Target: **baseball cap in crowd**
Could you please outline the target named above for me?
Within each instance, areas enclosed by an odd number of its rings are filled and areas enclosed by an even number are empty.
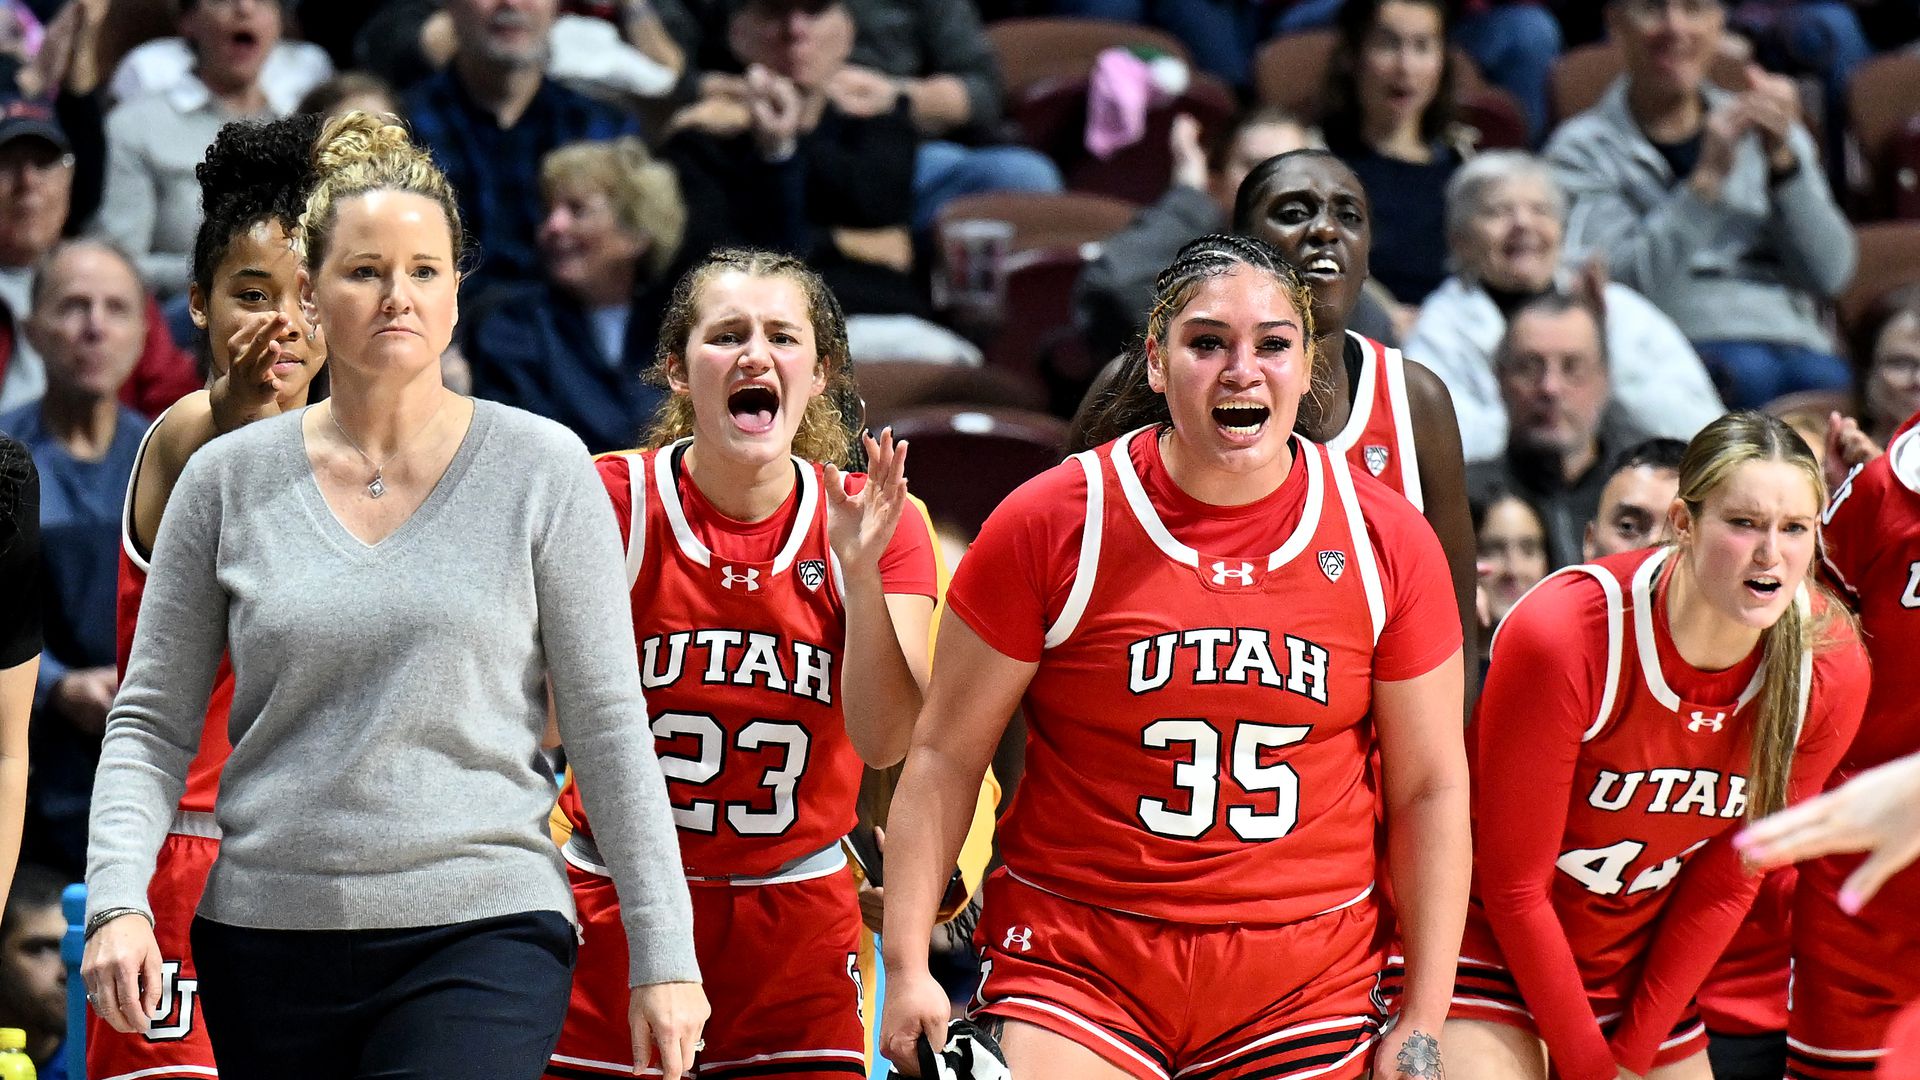
[[[71,152],[71,143],[55,116],[52,106],[45,101],[14,96],[0,97],[0,146],[22,138],[38,138],[51,144],[62,154]]]

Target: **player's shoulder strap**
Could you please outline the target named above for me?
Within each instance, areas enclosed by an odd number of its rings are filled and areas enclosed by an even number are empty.
[[[1105,512],[1105,486],[1102,468],[1096,450],[1087,450],[1070,457],[1084,473],[1086,485],[1085,519],[1073,582],[1061,612],[1045,633],[1043,648],[1055,648],[1071,637],[1084,614],[1096,579],[1103,536]]]
[[[1591,724],[1582,736],[1582,742],[1591,741],[1601,733],[1614,713],[1624,664],[1625,634],[1625,592],[1616,576],[1603,567],[1589,564],[1575,564],[1549,574],[1523,593],[1510,610],[1519,610],[1533,594],[1552,581],[1575,575],[1590,577],[1599,584],[1606,604],[1606,639],[1607,657],[1602,693]],[[1496,628],[1489,649],[1490,662],[1497,657],[1501,628]]]
[[[1311,453],[1321,455],[1333,480],[1333,484],[1343,508],[1369,612],[1373,643],[1377,645],[1386,621],[1384,590],[1373,543],[1357,495],[1346,455],[1309,442],[1295,444],[1306,446]]]
[[[625,552],[626,579],[630,590],[635,586],[644,561],[647,517],[645,450],[629,450],[597,455],[595,461],[604,461],[618,458],[625,459],[627,468],[630,500],[628,533]]]

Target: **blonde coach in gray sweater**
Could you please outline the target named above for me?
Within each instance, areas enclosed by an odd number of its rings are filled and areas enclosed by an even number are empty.
[[[545,824],[554,786],[539,750],[549,680],[561,733],[579,757],[579,779],[625,912],[637,1061],[655,1048],[669,1080],[688,1068],[707,1009],[694,956],[688,896],[638,677],[617,530],[583,445],[559,426],[507,407],[460,398],[441,385],[438,360],[456,321],[460,224],[452,189],[401,129],[355,112],[328,124],[315,153],[320,178],[302,218],[303,294],[330,344],[331,399],[214,440],[188,462],[159,533],[127,678],[108,722],[92,815],[85,983],[96,1010],[121,1030],[142,1030],[159,997],[161,963],[149,925],[148,881],[187,773],[222,650],[233,662],[232,747],[215,813],[224,841],[191,932],[200,993],[217,1063],[225,1080],[368,1077],[533,1079],[541,1074],[567,1007],[575,945],[571,896]]]

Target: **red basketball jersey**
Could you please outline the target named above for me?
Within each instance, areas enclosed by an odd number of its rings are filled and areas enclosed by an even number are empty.
[[[1329,449],[1344,454],[1356,468],[1362,469],[1402,495],[1417,508],[1424,509],[1411,410],[1407,397],[1405,360],[1400,351],[1349,330],[1348,337],[1364,354],[1351,412],[1346,426],[1326,444]]]
[[[215,807],[220,775],[230,753],[229,716],[235,683],[229,660],[223,654],[206,711],[199,749],[190,766],[186,788],[178,809],[185,812],[211,814]],[[122,545],[116,592],[116,661],[119,674],[123,679],[131,651],[149,569],[148,560],[135,541],[133,526],[134,490],[151,438],[165,418],[164,411],[143,437],[137,451],[122,515]]]
[[[680,474],[677,452],[684,443],[659,450],[602,457],[597,464],[623,529],[640,666],[657,749],[668,784],[685,872],[694,877],[770,875],[785,864],[833,845],[853,827],[863,765],[846,734],[840,692],[845,620],[839,569],[829,543],[822,467],[794,458],[798,481],[789,504],[763,524],[783,537],[769,559],[753,560],[718,556],[702,538],[697,520],[716,516],[687,504],[700,496]],[[924,521],[904,519],[881,565],[887,592],[934,592],[929,531]],[[561,796],[561,808],[577,829],[591,833],[576,785],[569,784]],[[887,572],[904,550],[915,568],[904,576]]]
[[[1619,1063],[1642,1071],[1746,913],[1760,882],[1743,874],[1731,852],[1731,835],[1745,820],[1753,703],[1765,677],[1759,648],[1726,672],[1701,672],[1679,657],[1660,604],[1672,547],[1616,555],[1550,575],[1516,605],[1494,639],[1490,672],[1470,727],[1477,853],[1471,919],[1489,924],[1555,1059],[1572,1075],[1585,1075],[1575,1064],[1601,1053],[1593,1003],[1626,1010],[1628,1019],[1614,1039],[1643,1055]],[[1843,639],[1803,661],[1800,730],[1793,777],[1796,792],[1816,791],[1856,728],[1867,672],[1861,648],[1842,623]],[[1825,602],[1802,594],[1803,610],[1824,610]]]
[[[1403,680],[1429,671],[1459,647],[1460,633],[1438,540],[1412,508],[1323,448],[1295,437],[1293,469],[1278,491],[1246,507],[1208,507],[1183,494],[1166,474],[1155,435],[1147,428],[1075,457],[1024,486],[996,511],[955,575],[948,603],[986,642],[1008,656],[1040,662],[1023,703],[1029,732],[1024,776],[998,833],[1009,872],[1028,884],[1086,903],[1183,922],[1293,922],[1364,900],[1374,888],[1376,791],[1369,767],[1372,679]],[[1213,525],[1207,538],[1168,525],[1181,518]]]
[[[1862,729],[1841,763],[1836,780],[1920,749],[1920,663],[1914,663],[1914,642],[1920,642],[1920,428],[1910,425],[1893,439],[1885,454],[1855,471],[1835,492],[1824,517],[1825,563],[1831,580],[1848,595],[1857,612],[1868,652],[1877,661]]]

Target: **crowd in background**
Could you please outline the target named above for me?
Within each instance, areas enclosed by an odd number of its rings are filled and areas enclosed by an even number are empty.
[[[1155,274],[1188,239],[1227,228],[1248,170],[1287,149],[1324,145],[1366,184],[1372,219],[1371,283],[1351,326],[1432,369],[1448,388],[1459,424],[1481,561],[1484,631],[1549,570],[1654,538],[1677,475],[1678,445],[1729,408],[1774,407],[1835,462],[1872,455],[1920,405],[1920,286],[1894,288],[1838,310],[1859,269],[1854,225],[1881,209],[1847,123],[1851,76],[1877,56],[1911,47],[1920,11],[1892,0],[1464,0],[177,0],[0,0],[0,429],[30,447],[41,478],[45,646],[36,688],[23,864],[0,928],[0,1023],[45,1033],[65,1023],[56,956],[58,885],[82,875],[89,799],[115,676],[114,604],[124,496],[141,437],[154,417],[206,379],[189,271],[200,210],[195,169],[221,125],[236,119],[359,109],[400,115],[452,180],[469,227],[458,336],[443,361],[451,385],[564,422],[596,452],[631,446],[665,391],[648,377],[670,289],[684,269],[722,245],[795,252],[820,271],[845,307],[854,363],[999,364],[980,328],[943,303],[942,208],[969,194],[1068,191],[1084,156],[1031,146],[987,28],[997,20],[1059,15],[1121,20],[1171,31],[1193,60],[1177,79],[1225,86],[1238,108],[1210,123],[1182,113],[1165,126],[1165,182],[1121,230],[1084,251],[1066,316],[1088,372],[1032,371],[1068,415],[1092,370],[1139,338]],[[1090,84],[1086,150],[1161,137],[1142,117],[1178,98],[1155,67],[1104,57]],[[1336,44],[1306,108],[1262,100],[1257,59],[1272,38],[1331,30]],[[1552,90],[1559,59],[1603,38],[1616,46],[1620,75],[1583,112],[1559,115]]]

